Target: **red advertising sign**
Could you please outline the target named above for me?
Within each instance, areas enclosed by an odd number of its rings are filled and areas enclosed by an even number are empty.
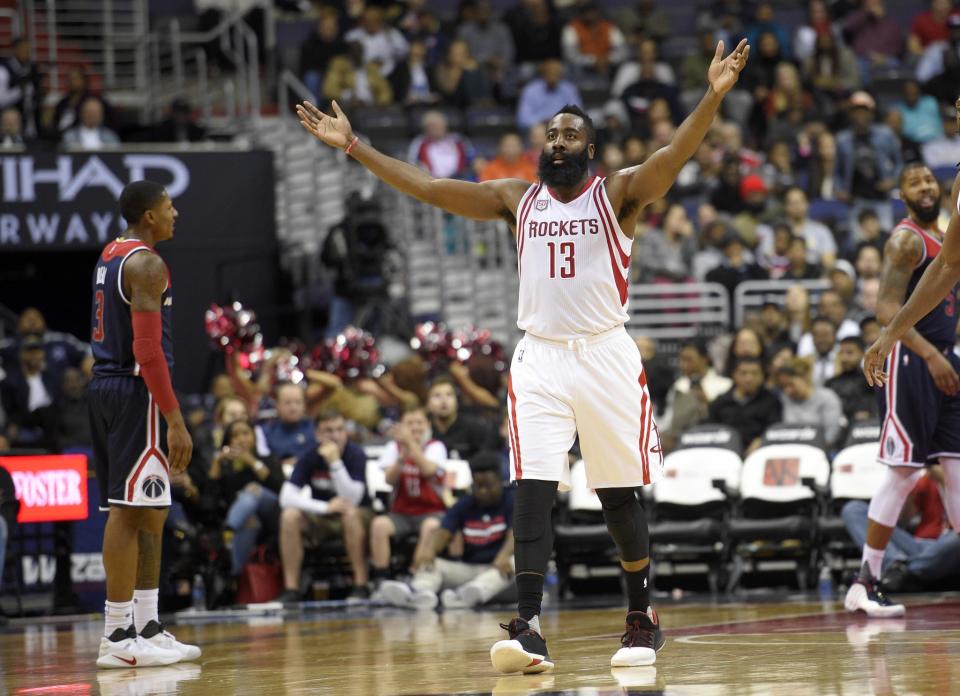
[[[20,523],[48,522],[86,519],[88,515],[87,482],[87,456],[72,454],[67,455],[17,456],[0,456],[0,465],[9,471],[14,482],[17,498],[21,504],[18,519]]]

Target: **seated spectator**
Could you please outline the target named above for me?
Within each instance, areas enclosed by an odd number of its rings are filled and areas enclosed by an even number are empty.
[[[797,350],[797,356],[803,358],[809,358],[812,362],[811,370],[813,383],[816,387],[824,386],[826,382],[836,374],[836,363],[838,350],[836,325],[827,317],[820,315],[813,319],[810,331],[801,338]]]
[[[51,129],[57,140],[61,139],[66,131],[80,124],[80,107],[87,98],[97,98],[91,89],[89,77],[85,70],[79,66],[74,66],[66,71],[66,91],[63,97],[56,103],[52,118]]]
[[[836,105],[840,99],[861,86],[861,78],[855,55],[829,31],[817,37],[814,53],[802,63],[802,73],[805,81],[813,90],[816,104],[822,115],[833,116],[837,110]]]
[[[511,585],[514,572],[512,523],[513,513],[513,490],[504,487],[500,469],[500,457],[494,453],[480,453],[470,460],[473,481],[471,493],[462,497],[444,516],[440,526],[435,529],[427,543],[421,546],[413,562],[414,576],[409,584],[387,580],[381,584],[379,594],[384,601],[395,606],[431,609],[441,602],[448,609],[476,607],[487,602]],[[463,554],[459,560],[438,558],[458,535],[463,537]]]
[[[677,440],[684,430],[703,421],[707,417],[709,404],[719,396],[728,391],[734,385],[729,378],[717,374],[711,364],[706,342],[701,339],[689,339],[681,345],[678,360],[678,366],[681,375],[672,386],[668,394],[665,412],[659,424],[667,449],[668,438],[671,444]]]
[[[657,44],[651,39],[644,39],[639,42],[637,50],[637,59],[623,63],[618,69],[611,87],[611,96],[620,98],[627,87],[639,81],[643,74],[652,74],[654,81],[671,86],[677,81],[672,68],[666,63],[659,61]],[[698,86],[702,88],[703,78],[707,71],[709,64],[698,75]],[[711,49],[711,60],[715,50],[715,44]],[[648,70],[644,71],[642,66],[649,66]]]
[[[329,540],[342,538],[353,575],[352,597],[369,598],[366,550],[366,534],[372,518],[366,484],[366,456],[361,446],[349,441],[344,418],[336,412],[326,411],[316,418],[316,440],[319,444],[318,449],[309,451],[298,460],[288,481],[284,482],[280,491],[281,519],[281,552],[285,588],[283,601],[298,601],[301,597],[301,576],[305,539],[315,546]],[[301,489],[310,486],[310,496],[304,496]]]
[[[825,386],[837,394],[841,401],[845,418],[849,424],[878,418],[879,412],[875,390],[868,385],[861,369],[864,352],[864,342],[860,336],[851,336],[840,340],[836,358],[837,364],[837,374],[826,381]]]
[[[924,52],[917,64],[915,75],[918,81],[941,102],[947,103],[953,101],[956,96],[955,91],[955,86],[960,75],[960,15],[951,15],[947,21],[949,33],[947,40],[933,43]]]
[[[786,280],[808,280],[822,278],[823,270],[819,264],[810,262],[806,239],[801,236],[792,236],[787,252],[788,266],[779,278]]]
[[[882,256],[880,251],[877,247],[862,242],[857,248],[854,261],[854,267],[860,283],[866,280],[879,278],[882,270]]]
[[[776,302],[768,300],[763,305],[760,311],[758,329],[765,352],[768,356],[777,352],[784,346],[792,347],[793,343],[790,336],[788,317],[783,308]]]
[[[43,340],[35,335],[27,335],[20,341],[19,364],[8,368],[6,376],[0,384],[0,400],[7,418],[7,438],[16,445],[31,446],[48,444],[49,433],[45,433],[43,427],[46,422],[46,409],[52,405],[59,392],[56,376],[46,367]]]
[[[807,4],[808,12],[807,24],[797,27],[793,42],[793,55],[796,60],[802,62],[809,60],[815,53],[818,39],[824,35],[833,33],[833,27],[827,5],[824,0],[812,0]]]
[[[778,368],[777,378],[780,389],[784,423],[792,425],[810,425],[821,428],[829,447],[834,447],[845,425],[841,403],[837,395],[828,389],[813,386],[810,363],[802,358],[794,358],[786,361]]]
[[[809,172],[807,192],[810,199],[836,200],[837,191],[836,165],[837,151],[836,140],[832,133],[825,131],[817,135],[815,153],[809,166]]]
[[[227,396],[218,400],[214,407],[211,420],[198,426],[193,433],[194,448],[202,457],[205,461],[210,462],[222,446],[224,433],[227,426],[238,420],[247,420],[249,416],[249,411],[245,402],[237,396]]]
[[[414,559],[418,558],[429,545],[432,534],[440,525],[440,520],[446,509],[444,498],[444,465],[447,459],[446,449],[442,442],[433,440],[426,411],[423,407],[416,406],[405,410],[399,424],[392,427],[389,433],[390,440],[382,452],[378,464],[385,473],[387,483],[393,486],[393,494],[389,513],[374,518],[370,530],[371,578],[376,584],[390,576],[391,539],[401,540],[419,535]]]
[[[775,82],[777,66],[786,59],[784,48],[775,35],[769,32],[762,32],[754,45],[757,56],[751,56],[751,70],[744,72],[739,84],[740,89],[747,90],[752,94],[754,108],[752,121],[756,122],[758,109],[766,100]]]
[[[188,101],[182,98],[177,98],[171,103],[168,117],[156,125],[153,130],[152,139],[157,142],[170,142],[181,143],[200,142],[206,140],[206,129],[195,120],[193,109]]]
[[[876,211],[870,208],[864,208],[857,214],[857,224],[854,233],[854,237],[859,243],[871,245],[881,251],[885,243],[884,235],[885,231],[880,222],[880,219]]]
[[[432,382],[428,391],[426,407],[434,437],[445,446],[449,458],[454,459],[470,460],[490,444],[491,434],[488,425],[480,419],[460,414],[457,392],[453,380],[449,377],[441,375]]]
[[[903,138],[921,145],[943,136],[942,124],[937,101],[933,96],[922,94],[919,83],[915,80],[908,80],[904,83],[903,92],[903,100],[897,103],[894,108],[901,115],[901,134]]]
[[[541,64],[545,61],[554,60],[559,62],[562,57],[562,39],[563,25],[547,0],[525,0],[511,8],[504,15],[504,21],[511,31],[516,52],[516,61],[523,70],[529,70],[533,64]],[[521,128],[526,127],[530,123],[520,123]]]
[[[757,249],[758,263],[766,269],[771,279],[778,279],[784,276],[790,267],[789,251],[793,236],[790,226],[785,222],[777,222],[772,227],[772,235],[766,233],[761,240]],[[803,249],[803,259],[806,260],[806,250],[804,242]]]
[[[724,365],[724,376],[733,377],[733,370],[735,366],[741,359],[750,358],[756,359],[766,364],[766,351],[761,334],[757,329],[745,326],[737,330],[733,336]]]
[[[489,0],[465,0],[460,6],[464,21],[460,24],[456,35],[457,39],[465,41],[469,48],[469,52],[485,71],[488,82],[492,85],[498,85],[512,72],[515,60],[515,50],[513,36],[505,23],[493,17]]]
[[[652,137],[656,123],[663,118],[663,114],[655,115],[654,106],[659,102],[661,111],[665,110],[667,119],[672,122],[681,112],[678,90],[675,86],[658,81],[654,63],[641,63],[637,80],[624,88],[621,94],[621,100],[628,113],[634,132],[644,137]]]
[[[837,136],[837,164],[835,188],[836,199],[845,202],[851,202],[858,207],[872,206],[881,217],[881,224],[888,229],[892,224],[892,214],[889,205],[879,206],[878,202],[885,202],[896,184],[896,180],[903,163],[900,145],[895,134],[888,126],[874,123],[876,105],[874,100],[868,93],[860,91],[853,94],[849,100],[851,128],[841,131]]]
[[[616,17],[616,23],[627,35],[648,37],[657,42],[662,42],[671,35],[670,18],[664,9],[657,7],[657,0],[636,0],[633,4],[620,12]]]
[[[620,28],[604,17],[599,6],[594,2],[587,0],[579,3],[576,16],[564,27],[562,38],[564,61],[580,70],[588,70],[600,75],[608,75],[613,67],[617,66],[626,58],[627,50],[626,40]]]
[[[478,177],[480,181],[488,181],[496,179],[511,178],[532,182],[537,179],[537,166],[524,157],[524,148],[522,138],[518,132],[509,131],[501,136],[496,156],[487,162],[481,169]]]
[[[9,57],[0,58],[0,111],[7,108],[16,108],[22,116],[25,139],[30,140],[41,134],[41,126],[40,119],[43,111],[44,97],[44,76],[37,63],[32,57],[32,44],[27,37],[18,37],[13,40]]]
[[[826,268],[831,268],[836,260],[837,256],[837,246],[832,233],[828,227],[820,222],[810,219],[808,215],[810,207],[806,194],[800,187],[793,187],[786,192],[784,202],[784,209],[786,216],[786,220],[790,226],[794,235],[803,237],[807,243],[807,251],[810,261],[818,264]]]
[[[870,346],[874,344],[879,337],[882,330],[882,326],[875,315],[867,315],[860,320],[859,325],[861,330],[861,334],[865,346]]]
[[[768,217],[770,206],[769,188],[763,178],[758,174],[750,174],[740,181],[739,190],[742,206],[733,221],[733,226],[736,232],[747,246],[751,248],[756,248],[762,239],[770,233],[770,227],[764,223]]]
[[[225,537],[231,552],[233,579],[238,577],[253,551],[261,532],[274,535],[278,530],[280,513],[279,494],[284,477],[276,459],[269,456],[260,458],[255,451],[256,439],[253,427],[247,420],[237,420],[225,429],[223,446],[211,463],[208,474],[210,493],[226,510],[225,523]]]
[[[634,282],[670,282],[687,280],[692,276],[691,262],[697,247],[693,226],[683,206],[679,204],[673,204],[668,208],[659,228],[648,229],[638,236],[634,243],[636,250],[633,256],[633,267],[631,272]]]
[[[349,42],[347,54],[333,57],[323,82],[323,98],[329,100],[336,100],[339,104],[347,106],[368,105],[387,105],[393,101],[393,90],[382,72],[382,68],[376,61],[364,60],[363,46],[357,42]]]
[[[746,256],[744,245],[739,236],[732,234],[725,239],[723,246],[724,258],[721,265],[706,273],[706,281],[722,285],[727,289],[732,305],[736,287],[742,282],[750,280],[765,280],[770,277],[765,270]]]
[[[258,426],[257,431],[257,449],[260,453],[274,457],[283,466],[292,466],[299,458],[315,448],[314,424],[307,417],[305,396],[303,388],[290,382],[285,382],[277,385],[274,391],[275,396],[277,417]]]
[[[486,73],[470,53],[469,45],[465,41],[455,40],[449,46],[444,57],[434,68],[434,84],[443,102],[451,106],[464,109],[475,105],[492,102],[492,91]]]
[[[694,255],[691,261],[691,269],[693,277],[699,282],[704,282],[708,272],[721,265],[725,258],[722,247],[733,233],[722,219],[714,219],[705,225],[701,226],[701,233],[699,243],[699,249]]]
[[[92,439],[86,389],[88,380],[82,371],[76,368],[67,368],[63,374],[59,395],[50,414],[52,418],[50,439],[56,451],[67,449],[92,447]]]
[[[79,123],[63,133],[62,145],[87,150],[95,149],[121,144],[118,136],[111,130],[104,125],[105,111],[102,101],[96,97],[88,97],[81,103],[79,111]]]
[[[348,54],[348,46],[341,36],[338,16],[335,12],[327,11],[321,13],[314,32],[301,44],[299,59],[299,74],[304,84],[317,99],[322,95],[321,86],[325,75],[333,58]]]
[[[77,367],[89,376],[92,370],[93,360],[89,345],[70,334],[49,330],[44,315],[35,307],[26,307],[19,316],[15,336],[0,340],[0,360],[7,371],[18,364],[20,344],[26,337],[39,337],[42,343],[46,368],[54,375],[54,381],[58,383],[65,369],[69,367]]]
[[[854,302],[855,292],[857,284],[857,274],[852,264],[845,259],[839,259],[831,270],[827,274],[832,290],[837,293],[845,306],[852,307]]]
[[[861,281],[855,300],[855,305],[858,317],[871,316],[876,316],[879,293],[880,282],[879,278],[866,278]]]
[[[0,148],[5,148],[25,145],[26,143],[24,135],[22,115],[19,110],[12,107],[8,107],[0,111]]]
[[[344,40],[348,43],[358,43],[363,47],[357,64],[366,66],[377,65],[383,78],[389,76],[400,61],[404,59],[409,49],[408,42],[398,30],[385,24],[383,8],[371,5],[364,9],[357,27],[345,33]],[[376,103],[389,103],[389,101]]]
[[[799,177],[794,167],[791,150],[791,144],[784,140],[778,140],[772,144],[768,152],[767,162],[762,169],[762,173],[770,189],[775,196],[780,197],[788,190],[798,185]]]
[[[409,52],[405,60],[400,62],[390,77],[390,83],[392,87],[395,101],[405,106],[436,104],[440,98],[435,87],[433,74],[428,64],[428,54],[427,47],[424,41],[416,39],[411,42]]]
[[[546,122],[557,112],[566,105],[583,106],[579,92],[573,83],[563,78],[564,66],[560,60],[550,59],[540,63],[540,77],[532,80],[521,91],[517,107],[517,123],[520,128],[526,129],[540,122]]]
[[[798,284],[789,287],[785,296],[784,307],[787,315],[789,335],[792,343],[796,344],[805,333],[809,331],[812,316],[810,296],[806,288]]]
[[[942,135],[924,143],[921,148],[922,158],[925,164],[932,169],[942,168],[955,166],[960,159],[960,134],[958,134],[956,112],[954,108],[943,107],[941,118]],[[946,185],[945,190],[949,191],[950,187]]]
[[[841,25],[844,37],[851,47],[861,63],[861,74],[868,80],[872,68],[897,64],[904,44],[902,28],[897,20],[888,16],[884,0],[864,0],[861,8],[847,16]]]
[[[746,27],[745,37],[750,45],[757,45],[761,34],[768,33],[776,37],[779,44],[784,50],[784,57],[789,58],[790,36],[785,26],[775,20],[773,4],[769,2],[761,2],[757,5],[753,23]]]
[[[838,292],[831,289],[820,294],[818,313],[827,318],[837,327],[837,340],[851,336],[860,335],[859,325],[857,321],[851,318],[851,310],[849,305]]]
[[[702,90],[703,82],[703,76],[707,73],[716,52],[717,39],[713,29],[698,32],[698,50],[686,53],[681,60],[679,68],[679,87],[683,90]]]
[[[778,397],[765,386],[764,362],[759,359],[747,357],[738,359],[733,370],[733,388],[716,398],[709,406],[709,422],[730,426],[739,433],[746,453],[752,452],[759,444],[760,439],[767,428],[782,420],[782,405]]]
[[[474,155],[472,146],[466,138],[459,134],[450,132],[446,116],[442,112],[430,110],[424,114],[421,123],[423,133],[411,142],[408,152],[408,161],[424,169],[437,178],[467,178],[470,173],[470,165]]]
[[[900,516],[901,524],[895,527],[884,556],[882,581],[884,588],[892,592],[922,590],[960,572],[960,536],[946,522],[944,507],[939,491],[943,480],[942,466],[934,464],[917,483]],[[842,510],[842,516],[848,532],[855,543],[861,547],[865,544],[869,507],[868,501],[853,500],[847,503]],[[920,521],[912,534],[903,525],[919,515]]]
[[[930,6],[928,10],[917,15],[912,22],[907,40],[907,49],[910,55],[920,56],[930,46],[938,42],[946,42],[949,38],[948,18],[957,15],[950,0],[930,0]]]

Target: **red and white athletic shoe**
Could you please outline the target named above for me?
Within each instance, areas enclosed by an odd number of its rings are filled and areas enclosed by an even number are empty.
[[[499,641],[493,645],[490,652],[492,664],[499,672],[507,674],[521,672],[525,674],[533,674],[548,671],[554,667],[554,663],[550,660],[544,638],[529,626],[528,622],[516,617],[507,625],[501,624],[501,628],[508,631],[509,639]]]

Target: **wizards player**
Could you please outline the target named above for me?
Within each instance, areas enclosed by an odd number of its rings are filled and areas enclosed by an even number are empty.
[[[879,398],[883,423],[878,461],[887,465],[884,481],[870,502],[867,531],[860,574],[847,593],[845,604],[847,611],[863,611],[869,616],[902,616],[905,606],[892,603],[877,589],[884,553],[905,502],[929,462],[941,461],[948,483],[946,499],[948,514],[955,528],[960,521],[948,501],[956,501],[960,476],[960,358],[953,352],[957,330],[956,285],[952,285],[914,326],[897,333],[899,341],[891,344],[887,366],[889,376]],[[890,324],[885,334],[891,333],[894,318],[907,296],[912,304],[926,270],[938,262],[945,247],[937,222],[940,210],[940,186],[930,169],[921,163],[907,164],[900,176],[901,195],[909,215],[897,224],[886,244],[877,311],[879,321]]]
[[[171,333],[172,291],[168,269],[154,248],[157,243],[171,239],[177,212],[162,185],[148,181],[136,181],[125,187],[120,198],[121,214],[129,226],[124,234],[106,246],[94,268],[92,323],[93,378],[89,388],[89,408],[93,441],[93,452],[102,509],[110,511],[103,538],[103,562],[107,579],[104,632],[96,665],[103,668],[150,667],[200,657],[200,648],[180,643],[164,629],[158,618],[158,595],[162,529],[171,502],[169,474],[183,471],[192,457],[192,444],[170,381],[173,361]]]

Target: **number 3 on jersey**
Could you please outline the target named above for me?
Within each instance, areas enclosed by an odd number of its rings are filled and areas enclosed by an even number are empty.
[[[560,278],[570,278],[575,277],[576,273],[575,258],[575,244],[572,242],[563,242],[559,244],[552,242],[547,242],[548,252],[550,256],[550,270],[549,277],[552,278],[558,277],[556,271],[558,260],[558,256],[562,257],[559,275]]]
[[[104,337],[104,328],[103,315],[105,298],[103,290],[97,290],[95,293],[95,299],[96,309],[95,313],[96,325],[93,331],[92,338],[94,342],[102,342]]]

